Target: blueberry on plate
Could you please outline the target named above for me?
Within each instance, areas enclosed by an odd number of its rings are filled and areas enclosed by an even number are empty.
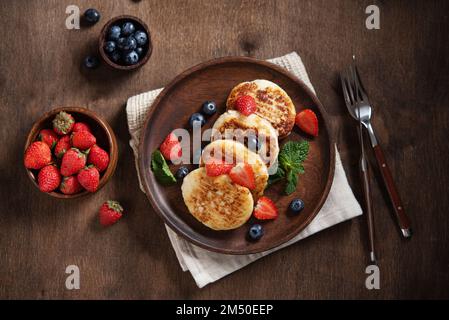
[[[122,34],[126,36],[130,35],[135,32],[135,27],[133,23],[131,22],[125,22],[122,27]]]
[[[175,176],[178,179],[182,179],[189,173],[189,169],[187,167],[183,166],[182,166],[176,171]]]
[[[215,114],[216,112],[217,111],[215,102],[211,101],[207,101],[202,104],[202,113],[209,116]]]
[[[111,40],[116,41],[120,38],[121,32],[121,28],[119,26],[115,25],[109,29],[108,36],[108,38]]]
[[[264,234],[264,230],[262,225],[258,224],[255,224],[251,226],[248,232],[249,238],[252,240],[259,240]]]
[[[98,67],[99,65],[99,59],[97,57],[93,56],[87,56],[84,60],[84,65],[86,68],[93,69]]]
[[[297,198],[292,200],[289,206],[290,211],[294,213],[298,213],[302,211],[304,208],[304,203],[301,199]]]
[[[136,53],[140,56],[138,57],[142,57],[144,52],[144,49],[141,47],[137,47],[135,51],[136,51]]]
[[[99,12],[96,9],[92,8],[88,8],[84,13],[84,17],[86,21],[92,24],[93,24],[99,21],[101,16]]]
[[[136,39],[132,36],[128,36],[130,37],[127,37],[124,43],[123,48],[124,50],[129,51],[127,50],[132,50],[136,49],[137,45]]]
[[[138,45],[141,46],[145,45],[147,41],[147,34],[144,32],[140,30],[139,30],[134,33],[134,37],[136,40]]]
[[[252,151],[255,152],[257,152],[259,149],[259,142],[257,136],[253,134],[252,134],[247,137],[247,148]]]
[[[113,51],[113,52],[108,54],[108,56],[113,62],[118,63],[121,59],[121,54],[117,51]]]
[[[205,124],[205,120],[204,116],[200,113],[193,113],[190,118],[189,121],[190,126],[193,127],[195,122],[196,123],[199,122],[201,127],[202,126]]]
[[[112,53],[116,48],[116,43],[113,41],[108,41],[106,42],[105,42],[104,46],[104,50],[108,53]]]
[[[131,65],[135,64],[139,61],[139,57],[137,53],[134,51],[129,51],[131,52],[127,52],[124,57],[124,60],[127,65]]]

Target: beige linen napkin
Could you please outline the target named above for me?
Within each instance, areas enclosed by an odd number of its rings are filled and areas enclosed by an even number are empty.
[[[170,240],[183,271],[189,271],[200,288],[225,276],[251,263],[258,259],[329,227],[362,214],[362,211],[350,188],[337,149],[336,156],[336,164],[333,182],[327,199],[322,208],[313,221],[300,233],[285,244],[265,252],[247,255],[229,255],[212,252],[199,247],[181,238],[167,226],[166,227]],[[162,89],[157,89],[128,98],[126,109],[128,125],[131,136],[130,144],[134,153],[137,167],[138,146],[140,135],[140,130],[144,123],[147,113],[155,99]],[[267,60],[286,69],[303,81],[313,92],[314,90],[301,59],[295,51],[284,56]]]

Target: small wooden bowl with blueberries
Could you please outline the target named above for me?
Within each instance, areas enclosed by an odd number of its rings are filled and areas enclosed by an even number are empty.
[[[150,58],[152,51],[152,45],[151,38],[148,26],[140,19],[136,17],[128,15],[121,15],[110,20],[105,24],[101,32],[99,40],[99,51],[102,58],[108,65],[115,69],[122,70],[133,70],[138,68],[145,64]]]

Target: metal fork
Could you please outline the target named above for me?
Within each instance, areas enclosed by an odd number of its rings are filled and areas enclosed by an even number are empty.
[[[353,62],[345,76],[347,86],[349,93],[348,97],[345,96],[345,101],[348,106],[348,110],[353,118],[360,121],[367,130],[375,156],[378,165],[390,199],[393,206],[397,222],[403,236],[407,238],[411,237],[412,233],[410,221],[404,210],[399,194],[396,187],[390,170],[386,162],[384,154],[378,142],[373,128],[371,124],[372,108],[362,84],[360,78],[357,68]],[[358,117],[357,110],[360,112],[360,117]]]

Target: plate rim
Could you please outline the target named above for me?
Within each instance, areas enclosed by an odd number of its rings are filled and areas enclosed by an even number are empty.
[[[140,133],[138,152],[138,168],[145,194],[154,210],[163,221],[167,225],[178,235],[195,245],[207,250],[220,253],[235,255],[242,255],[258,253],[267,251],[277,247],[291,240],[307,227],[313,220],[321,209],[327,198],[334,179],[335,165],[335,146],[332,128],[329,123],[329,115],[314,92],[299,78],[287,70],[270,62],[250,57],[238,56],[229,56],[212,59],[195,65],[183,71],[171,80],[158,95],[152,105],[157,106],[160,102],[171,90],[176,84],[193,73],[205,68],[224,63],[248,63],[257,64],[280,73],[287,77],[301,87],[312,100],[320,111],[328,136],[329,143],[330,167],[325,187],[323,192],[314,211],[297,230],[297,231],[282,237],[277,241],[271,243],[267,246],[257,249],[237,250],[213,246],[194,239],[168,220],[161,212],[163,211],[149,189],[145,176],[145,165],[143,159],[144,145],[144,141],[143,137],[148,127],[150,119],[156,108],[151,107],[147,114]]]

